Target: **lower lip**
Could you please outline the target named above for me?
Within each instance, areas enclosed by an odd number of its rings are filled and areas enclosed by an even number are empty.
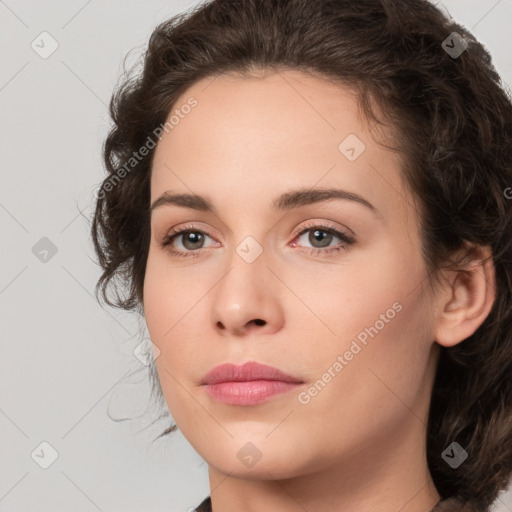
[[[235,405],[253,405],[264,402],[277,395],[291,391],[302,384],[279,381],[257,380],[255,381],[231,382],[225,382],[206,385],[206,390],[213,398],[228,404]]]

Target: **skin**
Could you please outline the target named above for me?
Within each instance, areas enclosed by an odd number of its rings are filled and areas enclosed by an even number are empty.
[[[425,264],[421,256],[419,219],[412,195],[401,180],[401,156],[382,148],[359,117],[354,94],[348,89],[292,69],[253,77],[223,75],[198,81],[179,98],[174,109],[196,97],[198,105],[159,141],[154,158],[151,180],[151,203],[166,191],[207,196],[215,207],[215,213],[168,204],[152,211],[151,240],[144,286],[144,313],[151,339],[161,353],[155,360],[165,400],[179,429],[208,465],[213,512],[319,512],[336,511],[427,512],[440,500],[426,463],[426,423],[439,346],[459,343],[481,324],[492,307],[493,267],[477,258],[464,274],[446,271],[442,285],[434,291],[427,285]],[[256,361],[276,367],[305,381],[299,388],[258,405],[236,406],[215,401],[199,383],[208,370],[225,362],[241,364]],[[355,201],[335,199],[277,212],[269,203],[282,193],[299,188],[339,188],[362,196],[377,209],[377,213]],[[206,233],[202,244],[178,235],[171,248],[198,253],[198,257],[179,257],[159,243],[172,228],[192,225],[194,232]],[[349,360],[344,356],[357,336],[380,319],[397,302],[402,308]],[[355,161],[349,161],[337,147],[350,134],[355,134],[367,147]],[[262,253],[250,264],[237,253],[237,247],[250,235],[261,247]],[[355,236],[355,242],[349,246],[335,236],[322,242],[312,234],[325,225]],[[330,368],[333,377],[307,404],[298,401]],[[250,468],[236,456],[243,449],[257,451],[261,458]],[[315,248],[324,251],[345,245],[345,250],[328,254],[307,252]],[[331,370],[339,355],[345,362],[340,372]],[[319,226],[299,236],[293,234],[311,226]]]

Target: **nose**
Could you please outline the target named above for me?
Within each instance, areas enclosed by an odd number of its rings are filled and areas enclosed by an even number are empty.
[[[212,320],[214,327],[220,335],[238,337],[254,333],[264,335],[274,333],[282,327],[284,320],[281,298],[282,292],[280,281],[266,265],[265,259],[261,256],[251,264],[242,260],[233,263],[232,267],[215,288],[211,298],[212,310]]]

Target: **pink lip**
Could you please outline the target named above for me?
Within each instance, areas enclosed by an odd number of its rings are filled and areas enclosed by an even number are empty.
[[[303,384],[302,380],[285,373],[276,368],[254,362],[249,362],[239,366],[227,363],[216,367],[206,374],[201,383],[206,386],[206,391],[215,399],[234,405],[253,405],[267,400],[276,395],[295,389],[298,385]]]
[[[243,382],[259,380],[266,380],[279,381],[293,383],[302,383],[303,381],[280,370],[274,367],[254,362],[248,362],[240,366],[235,365],[228,363],[217,366],[205,375],[201,384],[215,384],[223,382]]]

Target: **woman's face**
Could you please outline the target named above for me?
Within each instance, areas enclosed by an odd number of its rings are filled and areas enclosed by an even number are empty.
[[[152,210],[151,237],[144,288],[144,309],[149,335],[161,353],[155,361],[165,399],[178,428],[210,466],[223,473],[254,478],[286,478],[317,471],[347,461],[354,465],[374,464],[387,453],[409,446],[409,455],[421,457],[420,442],[424,434],[437,353],[434,337],[433,309],[420,248],[419,218],[411,196],[400,179],[401,157],[378,146],[358,118],[355,98],[348,90],[293,70],[258,78],[243,78],[225,75],[200,81],[183,94],[172,110],[175,117],[156,148],[151,180],[151,204],[163,195],[195,195],[197,201],[162,201]],[[226,362],[238,365],[255,362],[275,367],[299,380],[299,384],[254,383],[209,386],[201,382],[211,369]],[[164,238],[174,229],[187,229],[188,233],[175,236],[164,248]],[[263,390],[285,390],[269,396],[259,394]],[[217,393],[231,393],[223,401]],[[212,209],[200,208],[207,200]],[[314,191],[337,190],[323,195]]]

